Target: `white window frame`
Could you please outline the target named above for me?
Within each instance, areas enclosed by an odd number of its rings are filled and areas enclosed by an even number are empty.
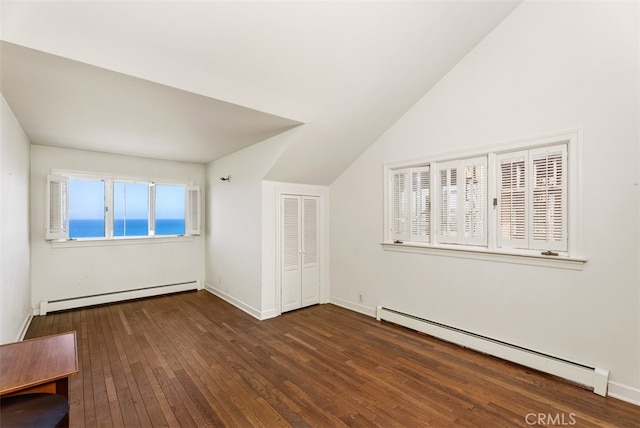
[[[586,260],[582,251],[582,150],[582,130],[578,129],[510,142],[487,147],[481,150],[477,150],[437,155],[409,161],[395,162],[383,165],[384,185],[384,226],[382,246],[384,250],[476,259],[578,270],[582,269]],[[498,198],[498,157],[503,154],[526,150],[534,151],[565,144],[568,159],[566,165],[567,172],[566,203],[566,251],[559,251],[549,248],[550,253],[536,249],[503,248],[498,243],[497,211],[493,205],[494,198]],[[452,161],[462,162],[466,159],[478,158],[486,156],[487,165],[486,172],[487,188],[486,201],[487,205],[486,218],[486,243],[469,245],[465,242],[451,243],[440,242],[437,234],[438,222],[437,215],[438,211],[437,174],[440,166]],[[390,229],[391,213],[391,188],[393,173],[399,169],[429,166],[431,171],[431,242],[416,242],[412,241],[394,242]]]
[[[192,182],[162,179],[154,179],[78,171],[53,169],[46,180],[45,233],[45,240],[49,241],[53,247],[68,246],[84,246],[132,244],[143,242],[176,242],[193,240],[194,236],[201,234],[201,188]],[[69,206],[68,183],[70,179],[98,180],[105,182],[105,237],[69,238]],[[149,227],[147,235],[139,236],[114,236],[113,223],[114,206],[113,193],[113,182],[138,183],[149,185],[148,202],[148,213]],[[155,235],[155,185],[164,185],[183,186],[185,190],[185,235]],[[51,196],[52,185],[57,189],[65,188],[66,196],[57,200]],[[60,207],[62,211],[56,212],[55,207]]]

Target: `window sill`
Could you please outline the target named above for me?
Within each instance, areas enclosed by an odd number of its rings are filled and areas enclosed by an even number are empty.
[[[84,238],[65,240],[61,240],[49,241],[52,248],[92,247],[97,246],[130,245],[138,245],[145,244],[191,242],[194,238],[194,235],[176,235],[174,236],[155,236],[133,237],[123,237],[106,239],[102,238],[95,239],[89,238]]]
[[[449,247],[437,247],[412,243],[380,243],[385,251],[401,252],[441,256],[508,263],[573,270],[582,270],[587,259],[562,256],[552,256],[534,255],[513,253],[494,251],[486,249],[455,248]]]

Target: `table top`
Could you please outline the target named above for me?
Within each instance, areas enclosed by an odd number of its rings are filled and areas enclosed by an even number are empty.
[[[76,345],[76,333],[75,331],[61,334],[36,338],[0,346],[0,396],[24,389],[55,381],[78,373],[78,367]]]

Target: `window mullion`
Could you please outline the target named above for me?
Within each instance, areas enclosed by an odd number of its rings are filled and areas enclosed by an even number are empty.
[[[430,165],[430,171],[429,169],[430,177],[430,191],[429,189],[430,197],[430,240],[433,245],[438,244],[438,234],[437,236],[438,220],[437,220],[439,209],[439,205],[437,189],[437,171],[438,167],[436,163],[432,162]]]
[[[148,198],[148,236],[155,236],[155,231],[156,225],[155,227],[156,208],[155,210],[156,204],[156,193],[155,182],[149,183]]]
[[[455,243],[460,244],[466,244],[465,231],[466,212],[465,209],[466,185],[465,180],[465,166],[463,161],[458,161],[456,168],[456,193],[457,197],[456,201],[457,203],[456,214],[457,234]]]
[[[526,171],[527,171],[526,178],[525,188],[526,202],[526,211],[525,216],[526,220],[527,240],[527,244],[526,248],[531,249],[534,241],[533,236],[532,218],[531,213],[533,209],[532,186],[532,180],[534,180],[533,164],[532,157],[529,150],[527,150]]]
[[[105,238],[109,239],[113,238],[114,205],[113,202],[113,179],[104,179],[105,192]]]
[[[487,219],[486,223],[487,229],[487,248],[494,251],[497,247],[497,234],[498,230],[497,225],[497,211],[498,207],[497,182],[497,167],[496,154],[492,152],[487,155],[487,185],[486,189],[487,195]]]

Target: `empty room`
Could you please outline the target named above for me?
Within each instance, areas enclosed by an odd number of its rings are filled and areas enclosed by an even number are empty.
[[[640,3],[633,1],[21,1],[0,2],[1,149],[0,154],[0,370],[2,425],[56,426],[401,426],[593,426],[640,427]]]

